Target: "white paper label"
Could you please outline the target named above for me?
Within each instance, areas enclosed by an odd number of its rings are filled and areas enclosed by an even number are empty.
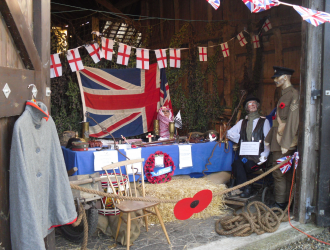
[[[155,167],[164,167],[164,155],[155,155]]]
[[[187,167],[191,167],[193,166],[192,159],[191,149],[191,145],[179,145],[179,168],[181,169]]]
[[[241,142],[240,149],[240,155],[255,156],[255,155],[258,156],[259,154],[259,149],[260,143],[258,142]]]
[[[139,149],[130,149],[126,150],[126,156],[131,160],[137,159],[141,159],[141,148],[137,148]],[[134,164],[133,165],[134,173],[136,173],[136,169],[138,169],[138,173],[141,173],[141,168],[142,164],[140,163],[136,163]],[[133,174],[132,165],[132,164],[128,165],[127,166],[127,174]]]
[[[105,151],[93,152],[94,156],[94,171],[100,171],[104,170],[102,168],[113,163],[117,163],[118,161],[118,152],[115,150],[109,150]]]

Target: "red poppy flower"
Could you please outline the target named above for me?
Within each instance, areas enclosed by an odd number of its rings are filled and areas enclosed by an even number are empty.
[[[174,210],[174,214],[176,218],[180,220],[184,220],[188,219],[195,213],[199,213],[209,206],[208,205],[212,202],[212,191],[208,190],[202,190],[194,195],[194,197],[190,198],[185,198],[181,200],[175,205]]]
[[[276,118],[276,116],[272,116],[272,120],[275,120]]]
[[[281,102],[279,107],[282,109],[285,107],[285,103]]]

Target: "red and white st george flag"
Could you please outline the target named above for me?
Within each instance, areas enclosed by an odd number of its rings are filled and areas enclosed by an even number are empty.
[[[252,36],[252,38],[253,44],[255,49],[258,48],[260,48],[260,43],[259,36],[257,35],[256,35]]]
[[[224,57],[228,57],[230,55],[229,50],[228,43],[226,42],[222,44],[221,45],[222,52]]]
[[[198,47],[199,51],[199,57],[200,61],[207,61],[207,47]]]
[[[157,49],[159,50],[155,50],[155,52],[158,64],[159,69],[166,68],[167,66],[167,62],[166,49]]]
[[[241,46],[245,46],[247,43],[247,42],[243,34],[243,32],[242,32],[238,34],[237,37]]]
[[[108,39],[104,37],[102,37],[102,54],[103,56],[101,57],[107,59],[105,60],[110,60],[110,61],[112,60],[113,50],[114,41],[110,39]]]
[[[101,59],[101,55],[103,55],[99,52],[101,52],[99,47],[98,43],[93,43],[95,44],[92,44],[85,46],[86,49],[92,58],[94,62],[94,63],[98,63]]]
[[[119,43],[118,53],[117,58],[117,64],[128,65],[128,63],[131,51],[131,46],[125,45],[127,44]]]
[[[62,67],[61,62],[59,56],[59,54],[53,54],[51,55],[50,66],[50,78],[52,78],[62,76]]]
[[[74,48],[76,49],[69,50],[67,53],[67,59],[71,68],[72,72],[78,71],[84,69],[81,58],[79,52],[78,48]]]
[[[149,70],[149,50],[147,49],[138,49],[137,47],[136,52],[136,68]]]
[[[266,32],[271,29],[272,29],[272,26],[268,18],[263,25],[262,27],[265,31]]]
[[[170,49],[170,67],[179,68],[180,68],[181,56],[181,54],[180,49]]]

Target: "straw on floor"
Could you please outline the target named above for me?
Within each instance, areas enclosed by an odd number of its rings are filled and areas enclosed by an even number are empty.
[[[161,199],[181,199],[185,198],[192,197],[198,192],[205,189],[209,189],[213,192],[218,192],[226,189],[226,186],[222,184],[221,185],[215,184],[205,178],[184,178],[176,177],[176,178],[167,183],[157,184],[151,184],[147,183],[145,184],[146,196],[153,197]],[[208,218],[212,216],[216,216],[225,213],[226,206],[224,202],[224,196],[216,196],[205,210],[200,213],[194,215],[189,219],[203,219]],[[171,222],[176,220],[173,212],[175,204],[171,203],[160,203],[158,207],[164,222]],[[154,216],[149,216],[148,219],[149,224],[159,224],[158,219]]]

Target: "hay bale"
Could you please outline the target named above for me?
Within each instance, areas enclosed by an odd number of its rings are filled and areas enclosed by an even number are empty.
[[[179,178],[166,183],[158,184],[145,184],[146,196],[149,196],[161,199],[176,199],[180,200],[184,198],[192,197],[198,192],[205,189],[209,189],[213,192],[217,192],[226,189],[226,185],[218,185],[204,178]],[[225,213],[226,206],[224,202],[224,196],[217,196],[213,197],[212,201],[208,207],[203,211],[201,213],[195,214],[190,219],[205,219],[212,216],[217,216]],[[160,203],[158,206],[161,215],[164,222],[171,222],[176,220],[174,213],[174,203]],[[149,216],[148,219],[149,224],[160,224],[156,216]]]

